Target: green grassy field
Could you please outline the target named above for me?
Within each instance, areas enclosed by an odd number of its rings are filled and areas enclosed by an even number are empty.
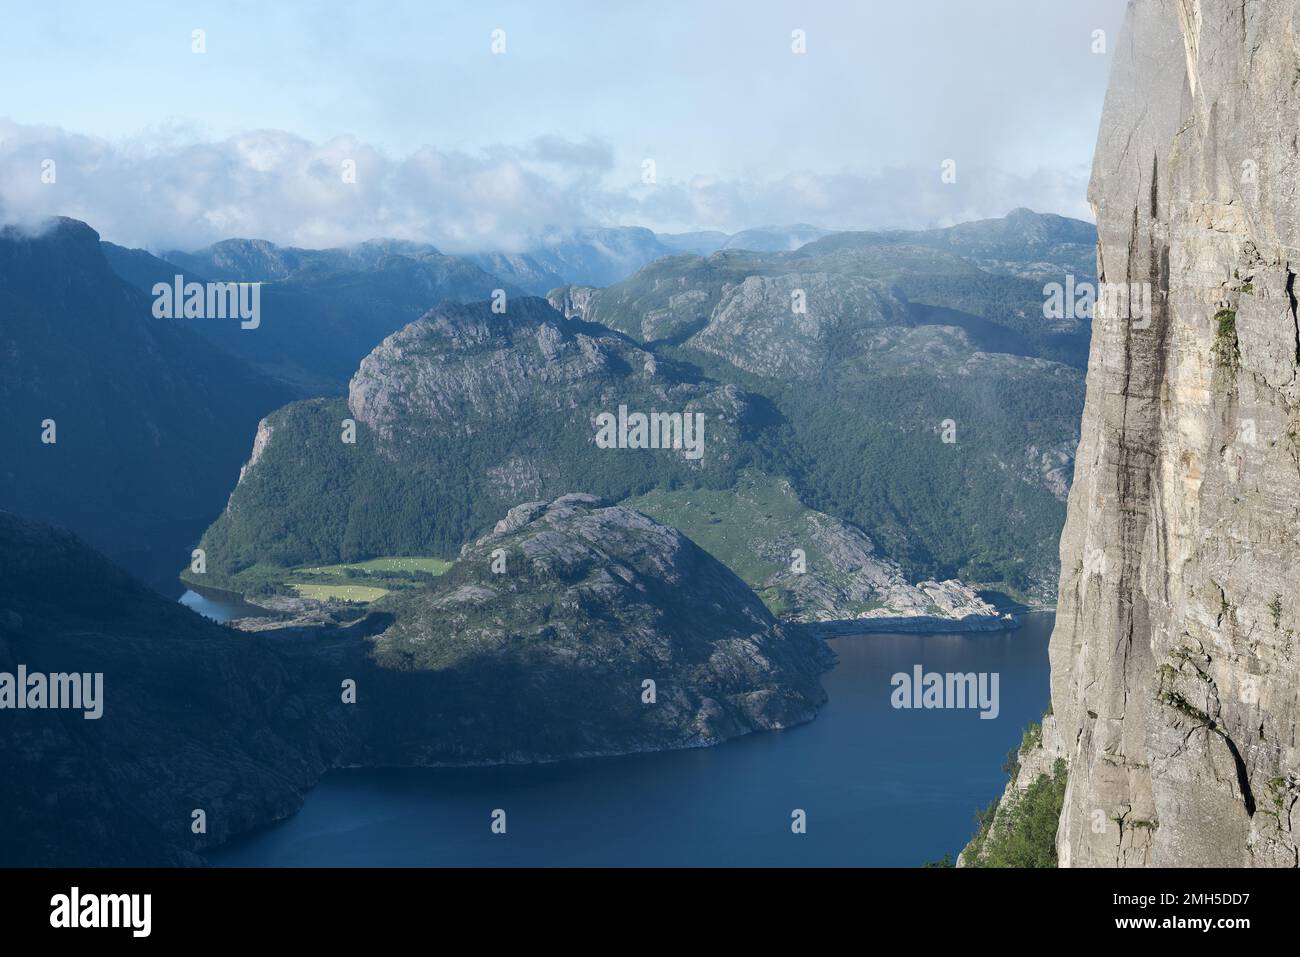
[[[338,600],[349,602],[372,602],[387,594],[388,590],[380,587],[345,584],[330,585],[289,583],[289,586],[301,597],[319,601]]]
[[[195,585],[219,588],[249,597],[291,593],[315,600],[374,601],[391,591],[414,588],[427,583],[451,567],[452,561],[426,556],[386,556],[354,563],[286,568],[259,563],[231,577],[218,580],[185,572],[181,579]]]
[[[432,577],[441,575],[451,566],[451,562],[433,557],[415,556],[381,557],[360,562],[322,566],[303,566],[285,572],[285,584],[302,597],[320,601],[337,600],[352,602],[372,602],[395,590],[413,587]]]
[[[452,562],[436,558],[435,557],[387,557],[373,559],[357,563],[320,566],[303,566],[292,570],[295,575],[344,575],[348,569],[369,573],[374,572],[424,572],[434,575],[441,575],[451,566]]]

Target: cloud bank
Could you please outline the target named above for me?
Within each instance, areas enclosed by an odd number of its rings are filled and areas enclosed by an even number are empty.
[[[927,227],[1002,215],[1017,206],[1091,219],[1085,200],[1088,170],[1045,170],[1022,176],[984,166],[963,167],[961,156],[936,158],[932,167],[896,167],[835,173],[795,172],[775,178],[749,180],[708,176],[643,182],[643,168],[622,168],[610,143],[543,135],[522,146],[496,146],[473,152],[427,146],[398,157],[349,135],[316,142],[279,130],[255,130],[212,142],[186,135],[184,130],[160,130],[133,139],[109,141],[50,126],[24,125],[0,118],[0,222],[32,224],[55,214],[85,220],[111,242],[154,249],[194,249],[228,237],[264,238],[283,245],[326,247],[385,237],[429,242],[448,252],[526,249],[545,228],[640,224],[660,231],[717,230],[732,232],[759,225],[803,222],[833,228]],[[956,160],[956,182],[941,181],[941,162]]]

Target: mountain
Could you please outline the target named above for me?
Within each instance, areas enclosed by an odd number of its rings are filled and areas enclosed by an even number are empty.
[[[37,519],[66,525],[158,587],[174,588],[174,570],[221,507],[261,417],[294,396],[292,392],[261,375],[178,322],[153,318],[151,300],[113,273],[93,229],[75,220],[59,219],[35,234],[9,227],[0,231],[0,401],[5,413],[0,428],[0,507]]]
[[[471,257],[480,267],[494,275],[500,276],[530,295],[544,295],[550,290],[566,283],[565,277],[544,265],[532,256],[525,253],[485,252]]]
[[[603,286],[622,280],[654,260],[673,253],[673,249],[661,243],[654,233],[642,227],[552,227],[540,233],[530,247],[515,255],[489,251],[470,257],[479,265],[528,292],[544,295],[550,289],[567,283]]]
[[[565,308],[645,341],[681,342],[700,332],[725,295],[742,295],[731,288],[753,278],[797,277],[810,274],[842,282],[876,282],[904,302],[919,321],[962,327],[984,348],[1064,362],[1081,369],[1086,368],[1090,316],[1076,311],[1051,320],[1044,317],[1047,284],[1095,284],[1095,229],[1082,221],[1018,210],[1003,218],[920,232],[839,233],[811,242],[792,252],[721,251],[705,257],[679,255],[657,261],[634,276],[599,291],[577,286],[557,292],[552,301],[580,302]]]
[[[374,641],[374,660],[389,668],[470,672],[496,693],[535,749],[553,755],[618,753],[630,738],[657,749],[706,745],[754,730],[783,728],[810,720],[825,697],[817,677],[833,658],[820,639],[783,629],[739,578],[679,532],[625,508],[605,506],[593,496],[570,494],[551,501],[517,505],[490,533],[466,548],[450,571],[427,588],[405,592],[385,606],[397,621]],[[645,681],[653,681],[655,700],[647,702]],[[474,725],[462,731],[473,739]]]
[[[744,230],[730,236],[721,248],[731,250],[745,250],[763,252],[775,252],[794,251],[809,243],[835,233],[835,231],[805,224],[797,224],[788,226],[767,226]]]
[[[358,272],[372,269],[397,256],[430,266],[433,275],[440,275],[453,282],[481,281],[483,277],[471,266],[458,257],[445,255],[429,244],[391,239],[377,239],[342,248],[308,249],[278,246],[263,240],[229,239],[192,253],[173,251],[163,253],[160,258],[215,281],[271,282],[333,275],[342,272]]]
[[[415,319],[439,302],[487,299],[498,289],[512,296],[519,290],[461,257],[444,255],[430,245],[392,240],[376,240],[345,248],[316,250],[279,247],[266,241],[230,239],[194,253],[166,252],[162,257],[109,245],[104,251],[120,275],[150,295],[155,282],[171,283],[178,273],[188,282],[261,282],[261,315],[257,328],[242,328],[236,323],[189,320],[187,326],[292,389],[298,396],[341,393],[357,363],[379,340]]]
[[[972,221],[945,228],[928,230],[899,230],[879,232],[842,232],[819,239],[806,252],[810,255],[818,255],[832,250],[876,245],[923,246],[952,253],[962,257],[986,271],[1026,277],[1059,280],[1064,273],[1072,272],[1081,278],[1092,278],[1095,274],[1096,229],[1092,224],[1053,214],[1040,214],[1026,208],[1017,208],[1001,218]]]
[[[718,231],[699,231],[675,234],[656,233],[656,238],[661,244],[678,253],[687,253],[697,255],[708,255],[721,249],[730,238],[729,234]]]
[[[1300,368],[1294,254],[1300,243],[1294,197],[1300,181],[1300,158],[1289,134],[1279,137],[1276,118],[1300,110],[1299,66],[1290,5],[1229,0],[1145,0],[1130,5],[1107,93],[1089,196],[1099,218],[1098,271],[1103,282],[1150,282],[1154,309],[1146,315],[1105,314],[1095,324],[1082,433],[1064,533],[1057,622],[1050,646],[1052,711],[1034,753],[1069,765],[1054,848],[1061,866],[1296,866],[1300,851],[1295,814],[1300,788],[1300,755],[1296,748],[1300,571],[1295,548]],[[997,813],[1014,812],[1013,797]]]
[[[517,298],[499,315],[488,304],[445,304],[381,342],[359,365],[345,400],[311,400],[284,407],[260,424],[251,456],[223,514],[204,537],[210,582],[245,589],[264,580],[267,566],[284,569],[382,556],[431,555],[450,557],[509,508],[524,501],[556,496],[577,487],[614,500],[661,485],[732,486],[738,470],[762,457],[757,438],[769,427],[767,404],[737,388],[712,382],[603,328],[564,318],[540,298]],[[600,414],[618,415],[621,406],[630,413],[690,413],[692,424],[700,417],[703,445],[694,453],[682,420],[682,448],[598,448],[595,442]],[[344,419],[355,422],[355,444],[343,442]]]
[[[332,759],[317,743],[327,737],[311,725],[325,709],[304,699],[266,641],[224,629],[145,588],[67,532],[0,512],[0,673],[13,679],[21,665],[30,674],[77,673],[90,689],[94,673],[102,674],[98,720],[86,720],[80,710],[4,710],[0,749],[0,798],[7,822],[0,832],[0,866],[170,865],[199,863],[202,848],[290,813],[300,805],[302,794]],[[191,830],[195,808],[206,812],[206,834]]]
[[[944,630],[992,630],[1008,626],[995,609],[960,581],[910,583],[899,564],[879,554],[875,543],[857,527],[802,505],[789,482],[750,471],[741,474],[734,488],[721,491],[695,488],[659,489],[625,500],[624,505],[679,529],[738,574],[754,590],[773,613],[792,623],[807,624],[835,623],[837,629],[858,634],[869,631]]]
[[[673,234],[657,233],[656,237],[660,243],[675,252],[706,256],[724,249],[769,252],[793,251],[809,243],[838,232],[804,224],[787,226],[768,226],[749,229],[732,234],[716,231],[704,231]]]
[[[319,565],[411,556],[446,559],[512,505],[581,487],[611,500],[685,490],[737,490],[748,468],[791,488],[787,526],[769,528],[765,552],[803,533],[802,509],[842,528],[837,541],[812,548],[835,561],[815,562],[810,578],[781,584],[743,574],[744,557],[721,555],[782,614],[805,621],[901,615],[980,621],[992,610],[959,581],[1044,598],[1057,565],[1051,543],[1062,521],[1082,392],[1079,370],[1035,355],[1056,345],[1018,331],[1042,286],[918,244],[883,242],[823,254],[726,252],[661,259],[608,290],[567,286],[552,293],[553,310],[540,300],[512,299],[504,316],[483,305],[440,307],[375,348],[351,380],[348,400],[312,400],[282,409],[264,422],[227,509],[202,540],[210,561],[205,583],[265,596],[313,583]],[[598,416],[623,406],[634,412],[706,412],[707,452],[695,461],[668,450],[597,448]],[[908,300],[898,288],[909,280],[924,288],[925,267],[935,263],[994,292],[972,303],[1000,321]],[[661,521],[699,530],[688,502],[681,495],[658,503]],[[749,519],[734,509],[726,527],[740,535]],[[345,419],[355,421],[356,445],[339,440]],[[993,307],[1001,297],[1021,310],[1009,316]],[[1033,230],[1038,220],[1022,218],[1016,230]],[[886,565],[868,565],[863,557],[877,552]],[[844,584],[851,564],[859,581]],[[792,314],[796,296],[808,308]]]
[[[942,247],[957,243],[946,230],[943,237],[833,236],[790,253],[720,252],[707,257],[677,256],[655,262],[630,279],[605,289],[566,287],[553,291],[549,301],[568,316],[616,328],[654,350],[771,401],[780,415],[787,476],[802,503],[863,530],[912,580],[957,578],[1047,597],[1058,564],[1052,542],[1060,526],[1075,444],[1090,320],[1085,316],[1050,323],[1042,318],[1044,282],[1017,273],[1041,259],[1043,233],[1054,247],[1086,244],[1088,224],[1060,225],[1055,217],[1014,214],[1007,223],[981,224],[974,234],[997,233],[1004,256],[1019,235],[1027,260],[997,272]],[[962,248],[991,249],[992,241],[961,239]]]
[[[808,721],[826,698],[817,677],[831,659],[824,643],[778,625],[742,582],[681,534],[625,509],[603,507],[589,496],[571,495],[515,509],[433,586],[403,593],[388,607],[350,626],[239,634],[147,590],[67,532],[0,513],[0,680],[76,673],[89,695],[74,709],[5,708],[0,746],[0,796],[7,822],[0,832],[0,866],[199,865],[206,850],[293,813],[324,770],[337,767],[521,763],[712,744],[736,735]],[[497,549],[506,554],[503,573],[490,571]]]

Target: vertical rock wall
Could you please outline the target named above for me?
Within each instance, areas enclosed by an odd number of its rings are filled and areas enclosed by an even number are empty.
[[[1133,0],[1115,56],[1089,193],[1099,225],[1100,282],[1151,284],[1151,310],[1108,308],[1094,322],[1081,441],[1061,549],[1062,567],[1056,628],[1051,644],[1053,706],[1071,772],[1056,843],[1062,866],[1296,866],[1300,762],[1296,741],[1300,651],[1300,406],[1295,275],[1300,248],[1300,3],[1295,0]]]

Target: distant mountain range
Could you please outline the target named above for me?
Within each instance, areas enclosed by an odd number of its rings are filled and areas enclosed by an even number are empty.
[[[1055,576],[1054,540],[1071,471],[1088,334],[1086,317],[1050,324],[1041,318],[1043,277],[1074,267],[1088,241],[1086,225],[1020,211],[1011,218],[931,233],[839,234],[789,252],[720,251],[708,257],[670,256],[605,289],[569,286],[552,291],[550,302],[515,298],[501,315],[488,305],[443,305],[384,341],[358,365],[346,400],[311,400],[269,416],[227,510],[203,540],[211,561],[207,582],[244,591],[284,581],[294,566],[347,562],[382,555],[430,554],[448,558],[506,507],[578,488],[615,500],[661,488],[733,489],[746,467],[789,482],[803,504],[862,530],[912,578],[963,578],[1026,594],[1043,594]],[[697,463],[672,452],[612,452],[593,445],[597,415],[619,408],[706,413],[709,452]],[[856,598],[862,613],[885,600],[891,573],[880,572],[877,593]],[[344,419],[357,422],[356,444],[337,441]],[[656,515],[672,525],[671,509]]]
[[[487,252],[470,257],[474,262],[527,292],[542,295],[559,284],[574,282],[603,286],[627,277],[654,260],[673,253],[652,231],[638,227],[554,229],[542,233],[528,249],[516,255]]]
[[[803,504],[864,531],[911,579],[959,577],[1029,591],[1054,574],[1050,543],[1068,480],[1088,338],[1087,317],[1048,323],[1041,315],[1044,282],[1091,277],[1092,228],[1081,222],[1019,210],[1007,217],[940,230],[826,234],[792,251],[720,250],[705,256],[676,253],[647,230],[557,231],[536,276],[617,275],[641,257],[656,259],[606,288],[570,283],[554,288],[549,306],[472,261],[423,244],[382,240],[344,249],[305,250],[248,240],[229,240],[194,253],[153,254],[99,242],[88,226],[65,220],[36,238],[9,229],[0,240],[0,293],[15,319],[3,327],[14,449],[0,477],[0,506],[72,527],[154,582],[216,514],[253,442],[256,421],[295,397],[323,397],[276,413],[262,428],[276,440],[232,502],[249,496],[287,448],[283,489],[267,488],[257,507],[230,513],[211,532],[233,551],[218,556],[215,568],[346,559],[411,550],[446,557],[520,499],[589,490],[616,500],[678,483],[726,489],[746,467],[790,484]],[[624,472],[625,459],[591,455],[591,414],[626,402],[681,412],[707,395],[728,396],[709,419],[709,459]],[[181,272],[189,281],[263,281],[259,328],[214,319],[154,319],[150,290]],[[346,460],[314,462],[309,476],[284,442],[314,419],[326,438],[348,417],[405,464],[339,482]],[[313,484],[341,500],[328,522],[293,515],[293,507]],[[412,395],[456,411],[434,431]],[[788,245],[804,237],[796,227],[726,236],[727,245],[766,231]],[[934,436],[948,418],[958,424],[958,455]],[[58,445],[39,442],[43,419],[58,419]],[[497,315],[486,302],[497,289],[506,291],[507,315]],[[419,444],[442,449],[433,468],[419,462]],[[1007,514],[1007,527],[984,528],[984,516]],[[807,311],[791,311],[798,290]]]
[[[789,226],[766,226],[741,231],[733,234],[711,231],[655,235],[660,243],[676,251],[702,255],[707,255],[725,249],[767,252],[792,251],[808,243],[837,232],[806,224],[797,224]]]
[[[437,302],[485,300],[499,287],[513,294],[519,290],[463,258],[444,255],[431,246],[381,239],[345,249],[309,250],[279,247],[262,241],[228,240],[194,253],[167,252],[162,257],[105,243],[104,253],[119,274],[147,293],[158,282],[170,283],[178,273],[188,281],[266,283],[261,292],[262,319],[257,329],[242,329],[235,323],[200,320],[185,323],[187,327],[281,382],[300,395],[338,393],[357,363],[380,339],[412,321]]]
[[[485,252],[470,257],[477,265],[528,292],[543,296],[557,286],[568,284],[604,286],[623,280],[657,259],[684,252],[705,255],[724,249],[746,249],[758,251],[789,251],[833,232],[803,224],[785,227],[762,227],[731,234],[714,231],[673,234],[655,233],[640,227],[581,228],[546,231],[532,246],[520,253]]]
[[[628,279],[602,289],[572,286],[552,291],[549,301],[566,315],[623,332],[657,353],[764,397],[777,409],[788,476],[803,503],[864,530],[912,575],[998,583],[1017,591],[1048,594],[1055,578],[1055,543],[1072,468],[1090,333],[1090,318],[1043,319],[1044,285],[1073,274],[1078,282],[1092,281],[1095,233],[1087,223],[1017,209],[1007,217],[927,232],[834,233],[789,252],[720,251],[708,256],[678,256],[659,260]],[[943,423],[952,424],[951,443],[942,441]]]

